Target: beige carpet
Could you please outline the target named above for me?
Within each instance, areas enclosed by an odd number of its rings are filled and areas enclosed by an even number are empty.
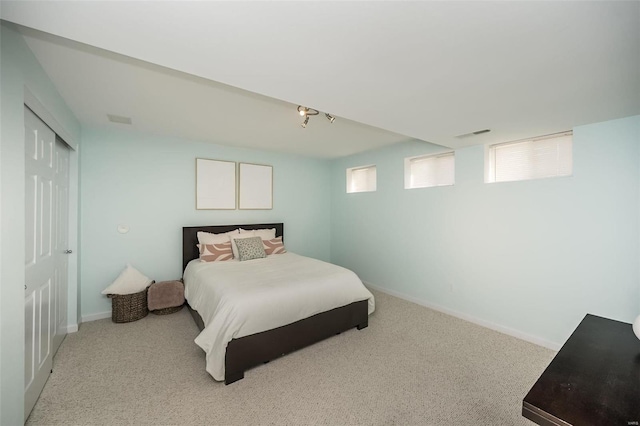
[[[244,379],[229,386],[214,381],[204,370],[204,354],[193,342],[198,330],[187,310],[165,316],[151,315],[135,323],[115,324],[108,319],[82,324],[79,332],[67,336],[54,360],[53,372],[28,420],[29,425],[153,424],[158,425],[276,425],[531,425],[521,414],[521,400],[554,356],[552,351],[381,293],[376,292],[377,310],[371,317],[367,329],[349,331],[247,372]]]

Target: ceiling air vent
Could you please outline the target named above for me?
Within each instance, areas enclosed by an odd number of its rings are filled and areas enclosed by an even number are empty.
[[[131,125],[132,121],[130,117],[119,116],[117,115],[107,114],[107,116],[110,122]]]
[[[455,137],[460,139],[469,137],[483,134],[487,133],[491,131],[490,129],[482,129],[484,130],[479,130],[469,133],[456,136]]]

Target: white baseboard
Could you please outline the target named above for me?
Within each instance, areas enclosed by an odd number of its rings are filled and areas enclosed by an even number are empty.
[[[365,286],[377,291],[391,295],[417,304],[476,324],[525,341],[556,351],[560,349],[562,345],[554,342],[507,327],[464,313],[447,308],[406,294],[385,288],[363,281]]]
[[[105,312],[96,313],[94,314],[82,315],[81,320],[81,322],[87,322],[104,319],[109,318],[113,315],[111,311],[107,311]]]
[[[66,328],[66,334],[73,333],[77,332],[79,328],[78,329],[78,324],[68,324]]]

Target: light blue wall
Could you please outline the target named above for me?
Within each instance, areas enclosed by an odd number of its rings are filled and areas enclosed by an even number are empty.
[[[111,311],[110,300],[99,293],[116,278],[128,261],[154,280],[179,279],[182,275],[182,226],[280,222],[285,223],[285,241],[287,250],[328,261],[330,257],[330,166],[328,161],[275,153],[226,147],[212,144],[145,135],[119,130],[84,129],[81,156],[81,251],[82,317]],[[195,161],[196,157],[274,165],[274,210],[195,210]],[[130,226],[129,234],[119,234],[115,229],[120,222]]]
[[[11,26],[3,22],[1,26],[0,71],[1,110],[0,169],[0,389],[0,425],[23,425],[24,399],[24,317],[25,249],[24,245],[25,225],[24,221],[25,213],[24,187],[25,178],[24,127],[24,86],[28,88],[63,127],[78,141],[80,137],[80,125],[62,99],[21,36]]]
[[[575,128],[574,177],[498,184],[483,184],[483,148],[473,147],[456,151],[457,184],[453,187],[403,190],[403,158],[440,149],[432,145],[414,142],[331,162],[112,130],[88,129],[83,136],[81,154],[81,255],[82,315],[109,312],[111,304],[99,292],[114,279],[126,262],[131,262],[157,281],[181,276],[181,226],[191,225],[283,221],[289,250],[351,267],[367,282],[418,299],[504,326],[555,343],[562,343],[586,311],[630,322],[640,311],[640,116]],[[23,104],[25,84],[67,131],[80,141],[80,126],[21,37],[11,26],[2,22],[0,58],[1,115],[0,172],[0,425],[23,424],[24,324],[24,154]],[[274,209],[270,211],[195,211],[195,157],[202,157],[270,164],[274,166]],[[378,164],[378,192],[365,194],[345,194],[345,168],[370,163]],[[131,231],[124,236],[116,232],[117,223],[129,224]]]
[[[365,281],[408,297],[506,328],[553,346],[562,343],[587,312],[629,322],[639,313],[638,304],[640,297],[638,260],[639,256],[640,116],[574,128],[574,175],[570,177],[506,183],[484,184],[484,146],[456,150],[456,186],[403,190],[403,161],[405,157],[444,150],[433,145],[415,142],[337,160],[332,165],[332,208],[331,257],[333,262],[351,268]],[[345,168],[368,164],[377,164],[378,190],[372,193],[345,194]]]

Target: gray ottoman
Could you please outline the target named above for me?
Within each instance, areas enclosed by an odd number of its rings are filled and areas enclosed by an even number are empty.
[[[174,281],[166,281],[154,283],[148,288],[147,301],[149,311],[158,315],[163,315],[173,313],[179,311],[184,305],[184,284],[180,281],[176,280]]]

